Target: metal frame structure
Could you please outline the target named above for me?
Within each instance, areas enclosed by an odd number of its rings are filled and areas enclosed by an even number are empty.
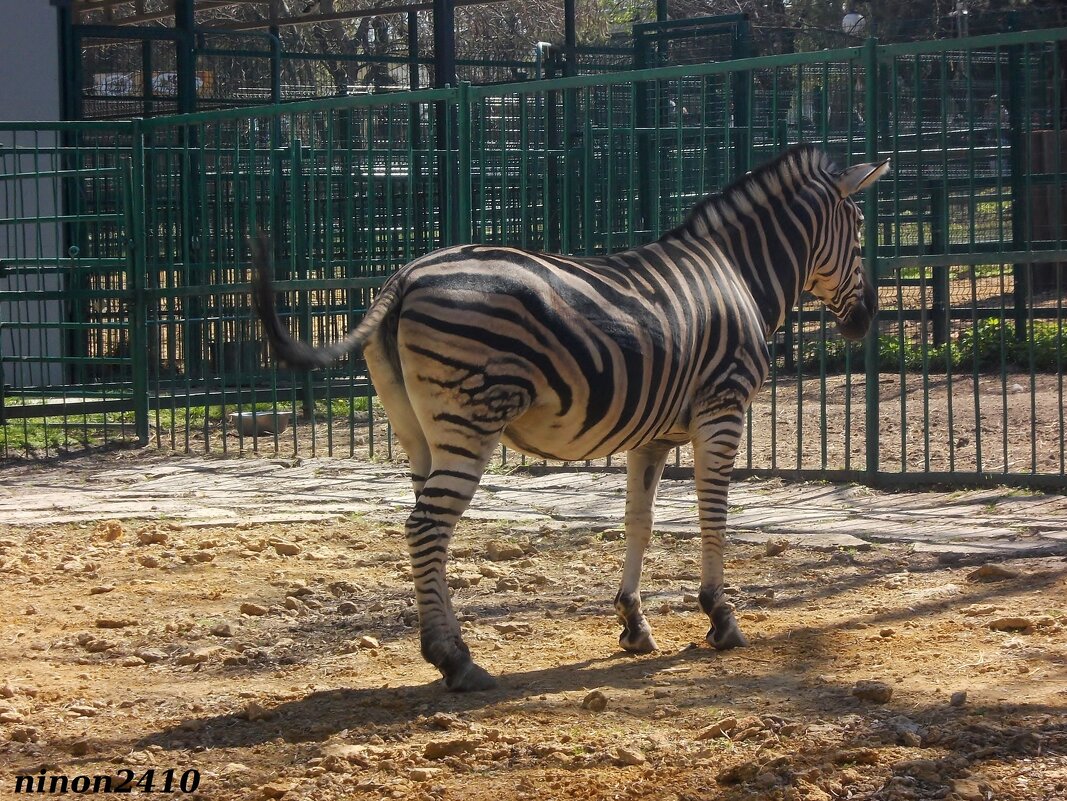
[[[313,375],[276,371],[263,353],[248,300],[247,232],[259,228],[272,233],[284,317],[303,340],[335,340],[362,314],[376,287],[403,262],[441,245],[469,241],[593,255],[651,240],[674,224],[695,200],[798,141],[821,142],[842,164],[891,155],[895,170],[866,196],[866,263],[882,284],[879,330],[863,350],[844,348],[823,309],[803,303],[772,347],[775,365],[762,410],[754,409],[738,472],[881,483],[1012,483],[1067,489],[1067,226],[1067,88],[1060,54],[1067,28],[923,43],[862,47],[508,84],[377,94],[117,122],[0,124],[0,270],[31,283],[0,294],[13,313],[3,324],[19,342],[41,342],[36,351],[0,352],[8,376],[54,364],[67,376],[63,386],[11,382],[0,408],[6,418],[0,455],[131,439],[182,449],[255,448],[379,452],[389,440],[359,360]],[[261,407],[305,412],[292,438],[239,439],[224,412]],[[37,311],[55,300],[66,304],[70,317],[53,322]],[[48,350],[53,330],[70,339],[69,348]],[[57,435],[35,447],[29,438]],[[1007,106],[990,108],[993,93]]]
[[[62,41],[70,42],[72,26],[81,25],[87,12],[105,12],[106,25],[91,26],[100,33],[106,28],[126,28],[173,19],[173,39],[178,43],[179,113],[195,111],[194,66],[192,60],[193,41],[197,32],[233,32],[264,31],[276,41],[280,28],[327,22],[336,22],[394,14],[406,14],[411,28],[419,12],[432,12],[434,49],[433,60],[435,88],[456,85],[455,8],[496,3],[504,0],[426,0],[422,2],[393,4],[371,9],[356,9],[323,13],[305,13],[294,16],[281,15],[278,0],[171,0],[171,10],[146,12],[144,0],[52,0],[61,10]],[[266,8],[266,14],[261,21],[240,22],[224,25],[197,26],[195,20],[196,10],[217,10],[250,5]],[[575,0],[564,0],[565,53],[572,64],[576,45]],[[135,13],[122,16],[114,16],[117,9],[133,9]],[[665,14],[664,0],[657,0]],[[143,35],[160,35],[157,27],[154,32]],[[120,36],[129,34],[110,31]]]

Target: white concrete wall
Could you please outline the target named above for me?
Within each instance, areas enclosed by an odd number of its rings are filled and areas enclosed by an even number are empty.
[[[0,27],[0,121],[57,121],[61,112],[57,10],[48,0],[0,0],[5,22]],[[47,364],[32,359],[63,354],[60,331],[26,327],[19,324],[63,319],[63,302],[34,298],[32,292],[61,289],[63,280],[53,267],[30,273],[19,270],[0,278],[0,290],[27,292],[27,302],[0,302],[0,355],[27,358],[32,361],[20,363],[0,362],[3,383],[16,387],[50,385],[64,382],[61,364]],[[0,261],[20,268],[20,260],[53,259],[60,255],[63,231],[55,222],[34,219],[56,215],[60,209],[60,181],[44,178],[0,182],[0,219],[18,218],[18,223],[0,225]],[[47,152],[57,144],[55,135],[3,131],[0,125],[0,149],[8,150],[0,155],[0,174],[55,170],[54,154]],[[39,149],[43,152],[15,155],[9,152],[12,145]]]

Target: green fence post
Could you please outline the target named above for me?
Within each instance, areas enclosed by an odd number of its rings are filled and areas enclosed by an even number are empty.
[[[175,0],[174,5],[175,27],[180,34],[176,48],[177,92],[178,113],[190,113],[196,110],[197,98],[196,75],[196,34],[194,0]]]
[[[733,179],[739,178],[747,173],[752,166],[750,132],[751,118],[750,97],[752,93],[753,72],[749,70],[732,72],[732,99],[734,114],[734,123],[732,132],[733,160]],[[732,54],[734,59],[742,59],[753,55],[750,51],[751,42],[749,37],[747,20],[743,20],[733,28],[732,41]]]
[[[417,190],[417,182],[423,174],[422,139],[420,104],[414,102],[409,106],[408,129],[408,142],[410,157],[408,167],[409,171],[408,188],[409,195],[412,199],[414,221],[411,239],[413,250],[409,257],[422,254],[427,250],[426,215],[424,204],[425,196],[423,192]],[[407,16],[408,73],[409,89],[413,91],[419,89],[420,77],[418,30],[418,12],[410,11]]]
[[[142,77],[143,107],[142,116],[146,117],[153,116],[155,111],[153,82],[150,77],[154,74],[153,39],[146,38],[142,41],[141,50],[142,76],[148,76],[147,81]]]
[[[1011,213],[1012,249],[1016,251],[1026,250],[1030,239],[1029,212],[1029,201],[1025,185],[1025,178],[1029,165],[1024,107],[1024,96],[1027,90],[1030,65],[1022,57],[1022,45],[1008,46],[1008,70],[1010,91],[1008,100],[1012,209]],[[1013,314],[1016,340],[1021,342],[1026,339],[1029,287],[1032,264],[1014,264],[1013,269]],[[1014,14],[1009,22],[1009,30],[1016,29]]]
[[[309,278],[306,260],[303,272],[300,268],[300,261],[309,259],[310,253],[307,244],[310,233],[307,229],[306,204],[303,170],[303,145],[299,138],[290,141],[290,230],[291,244],[289,277],[304,282]],[[299,340],[307,342],[312,341],[312,313],[308,289],[301,289],[297,291],[296,312]],[[314,378],[311,370],[302,370],[299,377],[303,418],[313,423],[314,410]]]
[[[282,48],[280,36],[280,31],[278,26],[271,26],[269,30],[271,53],[271,82],[270,87],[271,103],[276,105],[280,103],[282,99],[281,94],[281,74]]]
[[[648,97],[648,81],[642,80],[637,83],[634,93],[636,131],[632,132],[636,154],[637,165],[636,176],[631,175],[630,179],[634,182],[631,191],[636,192],[638,203],[638,220],[630,220],[630,226],[640,231],[651,231],[655,228],[652,218],[652,144],[649,132],[651,121]],[[635,26],[634,57],[634,69],[643,70],[651,66],[651,47],[648,36],[642,32],[638,32]]]
[[[563,160],[562,193],[558,202],[561,212],[560,235],[562,252],[572,254],[576,252],[576,232],[581,200],[577,197],[579,184],[575,162],[582,157],[577,147],[577,90],[566,88],[563,92],[563,131],[562,154]]]
[[[879,399],[879,336],[878,321],[876,317],[866,338],[864,352],[866,383],[865,403],[866,407],[866,474],[868,483],[875,484],[878,477],[880,445],[879,430],[880,418]],[[877,159],[878,143],[877,95],[878,91],[878,46],[876,38],[870,37],[865,43],[863,55],[865,78],[865,120],[866,156],[869,161]],[[864,254],[868,280],[877,288],[879,279],[877,243],[878,231],[877,188],[873,186],[865,192],[865,250]]]
[[[76,63],[80,58],[80,51],[76,49],[79,40],[74,33],[72,9],[68,6],[60,3],[57,8],[57,16],[59,51],[59,67],[61,79],[60,100],[63,111],[62,120],[76,120],[76,98],[80,95],[81,87],[76,78]]]
[[[471,243],[473,226],[472,201],[471,114],[470,82],[460,82],[455,102],[457,106],[458,124],[458,140],[456,144],[458,178],[457,193],[458,238],[455,243],[462,244]],[[479,165],[483,172],[482,179],[484,192],[484,173],[485,165]]]
[[[128,259],[129,268],[128,283],[130,294],[129,336],[131,352],[133,406],[136,437],[140,445],[145,446],[149,443],[149,405],[148,390],[149,344],[147,327],[145,213],[145,161],[144,138],[141,120],[134,120],[132,130],[132,143],[131,162],[127,171],[127,196],[126,200]]]
[[[949,280],[949,267],[941,265],[932,267],[933,278],[932,299],[933,346],[938,347],[948,341],[950,313]],[[931,201],[930,251],[938,255],[948,254],[948,237],[949,223],[948,200],[944,186],[941,182],[933,182],[929,188]]]

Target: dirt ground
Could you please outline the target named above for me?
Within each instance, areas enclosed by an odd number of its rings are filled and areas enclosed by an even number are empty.
[[[363,517],[340,522],[193,529],[168,521],[0,530],[4,620],[0,625],[0,798],[15,798],[16,774],[114,775],[126,767],[140,779],[153,767],[158,791],[163,771],[200,771],[199,799],[347,799],[785,799],[1067,799],[1067,561],[1062,556],[1012,561],[1003,575],[974,574],[982,562],[889,546],[863,550],[811,550],[794,545],[773,557],[766,546],[731,545],[726,575],[752,648],[717,654],[702,643],[708,621],[696,608],[698,540],[657,535],[646,565],[644,602],[662,652],[637,658],[620,652],[611,607],[624,549],[617,532],[595,533],[582,527],[465,523],[457,534],[450,574],[468,643],[481,663],[501,678],[499,690],[473,695],[449,695],[420,656],[401,532]]]
[[[962,471],[1059,473],[1063,471],[1065,429],[1063,415],[1065,389],[1063,376],[1041,374],[980,375],[977,392],[972,374],[919,376],[909,374],[902,388],[900,375],[882,374],[879,380],[879,417],[880,467],[887,471]],[[774,393],[765,388],[752,405],[751,448],[746,435],[737,464],[761,468],[809,469],[844,468],[863,469],[866,459],[865,376],[855,374],[849,382],[844,376],[829,376],[824,385],[816,378],[804,380],[802,402],[798,402],[796,379],[780,379]]]

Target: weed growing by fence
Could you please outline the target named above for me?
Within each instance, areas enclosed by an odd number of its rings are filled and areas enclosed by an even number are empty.
[[[879,370],[884,373],[901,371],[942,373],[948,370],[957,371],[999,372],[1002,368],[1054,372],[1062,368],[1065,352],[1063,337],[1063,323],[1059,321],[1029,321],[1018,330],[1013,319],[989,318],[963,328],[954,340],[935,346],[926,342],[903,338],[898,334],[884,334],[879,337]],[[828,373],[844,372],[846,365],[846,351],[851,351],[852,365],[863,364],[863,343],[849,343],[841,338],[808,338],[799,345],[801,368],[818,371],[822,367]]]

